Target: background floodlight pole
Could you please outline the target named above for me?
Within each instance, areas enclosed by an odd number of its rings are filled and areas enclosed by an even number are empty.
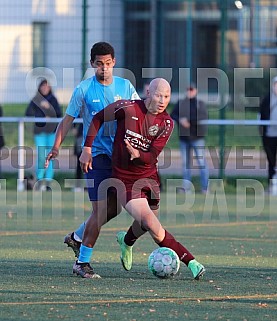
[[[82,77],[84,77],[86,71],[87,61],[87,0],[83,0],[82,5]]]
[[[219,0],[219,4],[221,12],[220,31],[221,29],[220,36],[220,66],[222,71],[226,71],[225,53],[226,45],[225,47],[226,42],[227,18],[227,2]],[[219,129],[219,144],[220,152],[219,150],[220,155],[219,174],[219,178],[224,179],[225,157],[225,126],[220,124]],[[226,111],[225,100],[226,90],[221,85],[220,94],[220,103],[219,118],[223,120],[226,118]]]
[[[152,68],[155,67],[157,54],[156,48],[157,48],[156,44],[157,36],[157,5],[156,0],[151,0],[150,4],[151,6],[151,14],[152,20],[151,18],[150,37],[150,65]]]
[[[186,52],[187,50],[186,59],[186,65],[188,69],[189,67],[191,71],[192,65],[192,1],[194,0],[188,0],[187,5],[187,11],[186,30]]]

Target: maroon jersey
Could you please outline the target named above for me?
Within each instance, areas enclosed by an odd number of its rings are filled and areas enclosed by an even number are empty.
[[[142,100],[120,100],[111,104],[95,115],[88,131],[85,143],[85,146],[91,147],[98,130],[104,121],[117,120],[117,128],[115,136],[112,159],[113,173],[113,177],[121,179],[125,178],[130,179],[130,175],[135,180],[141,178],[147,178],[153,175],[157,172],[157,158],[166,144],[172,132],[174,124],[173,121],[166,111],[160,114],[154,115],[147,110]],[[124,140],[127,139],[134,148],[138,149],[140,153],[140,157],[131,161],[129,151],[128,153]]]

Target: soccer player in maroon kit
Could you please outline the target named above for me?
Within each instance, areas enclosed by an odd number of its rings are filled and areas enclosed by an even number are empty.
[[[173,121],[165,110],[170,102],[171,90],[169,83],[164,78],[157,78],[151,81],[145,101],[137,100],[121,100],[111,104],[94,116],[87,135],[80,161],[83,172],[87,172],[93,165],[91,154],[92,143],[103,122],[117,120],[117,128],[115,136],[112,160],[113,168],[112,179],[108,180],[99,187],[99,192],[106,192],[111,187],[116,187],[119,201],[135,221],[127,232],[118,232],[117,239],[121,248],[121,260],[124,268],[130,271],[132,264],[132,247],[137,239],[148,230],[154,241],[160,246],[170,248],[176,252],[182,262],[186,264],[191,271],[194,278],[198,280],[205,272],[204,266],[195,260],[194,256],[167,231],[162,226],[157,217],[160,197],[160,185],[157,167],[158,156],[166,144],[173,130]],[[92,214],[88,219],[79,256],[73,267],[73,272],[86,278],[92,278],[99,277],[89,264],[93,249],[101,228],[107,221],[106,214],[97,212],[99,216]]]

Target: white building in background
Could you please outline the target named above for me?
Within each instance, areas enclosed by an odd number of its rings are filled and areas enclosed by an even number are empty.
[[[238,10],[234,1],[210,0],[49,0],[0,0],[0,103],[27,103],[36,91],[36,78],[44,75],[50,79],[60,102],[66,104],[70,97],[74,86],[82,79],[83,35],[83,4],[87,3],[87,30],[86,35],[87,43],[85,61],[89,69],[90,49],[92,44],[98,41],[109,41],[116,49],[116,74],[129,78],[139,92],[152,77],[163,76],[171,82],[172,90],[176,95],[183,94],[186,84],[190,79],[199,83],[198,74],[199,69],[222,68],[226,71],[231,81],[235,68],[248,68],[252,59],[255,66],[264,68],[264,73],[277,66],[277,7],[276,0],[244,0],[242,9]],[[217,81],[211,77],[209,92],[217,94]],[[221,54],[223,25],[225,26],[224,55]],[[254,3],[254,13],[251,21],[250,8]],[[265,82],[258,87],[265,89]],[[46,68],[33,70],[36,66]],[[249,27],[253,19],[253,29]]]
[[[29,101],[37,89],[37,77],[46,76],[51,82],[55,93],[61,103],[67,103],[74,87],[82,79],[83,17],[83,0],[1,0],[0,7],[0,103],[25,103]],[[109,41],[115,46],[118,68],[122,60],[122,0],[87,0],[87,33],[86,62],[89,69],[90,51],[91,45],[98,41]]]

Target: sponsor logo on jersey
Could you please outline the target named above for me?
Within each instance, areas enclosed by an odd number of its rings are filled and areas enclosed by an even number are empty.
[[[128,129],[127,128],[125,135],[125,139],[129,139],[128,140],[132,146],[138,149],[140,149],[144,151],[149,151],[150,146],[151,144],[151,140],[148,139],[140,134],[134,132]]]
[[[100,99],[93,99],[92,102],[95,103],[99,103],[100,101]]]
[[[150,136],[156,136],[158,132],[159,128],[158,125],[154,125],[150,127],[149,126],[148,132]]]

